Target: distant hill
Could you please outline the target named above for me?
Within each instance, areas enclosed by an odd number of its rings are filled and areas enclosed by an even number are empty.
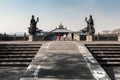
[[[114,29],[116,30],[112,30],[112,33],[120,33],[120,29]]]
[[[100,33],[104,34],[116,34],[120,33],[120,29],[115,29],[113,30],[105,30]]]

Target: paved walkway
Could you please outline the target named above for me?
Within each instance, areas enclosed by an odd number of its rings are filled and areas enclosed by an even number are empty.
[[[27,69],[25,75],[20,80],[35,80],[35,79],[32,78],[37,78],[36,80],[45,80],[45,79],[49,80],[58,79],[70,79],[75,80],[73,79],[82,80],[93,80],[93,77],[87,65],[88,62],[91,66],[90,67],[96,70],[91,72],[96,75],[97,72],[96,71],[97,70],[100,68],[98,64],[97,65],[92,63],[89,60],[86,64],[86,62],[83,58],[83,56],[87,59],[86,57],[88,53],[90,54],[87,50],[83,50],[85,49],[81,46],[81,44],[88,43],[104,43],[104,41],[102,42],[80,42],[79,46],[78,46],[77,47],[77,43],[72,41],[61,41],[45,42],[47,41],[39,42],[40,41],[36,42],[20,41],[8,41],[4,42],[0,42],[0,44],[22,44],[20,43],[27,44],[43,44],[42,48],[39,51],[36,56],[31,63]],[[5,68],[0,68],[0,80],[6,80],[6,79],[3,78],[6,76],[8,76],[7,80],[13,80],[18,80],[19,77],[22,77],[18,75],[25,73],[24,72],[25,68],[14,68],[10,69],[9,67]],[[111,42],[107,42],[105,43],[117,44],[115,43],[119,44],[119,42],[114,42],[109,41]],[[101,73],[95,77],[98,78]],[[91,55],[88,55],[90,58],[91,59]],[[98,68],[98,69],[94,67],[97,66]],[[8,75],[11,74],[15,76]],[[107,79],[105,80],[109,80],[111,79]],[[102,79],[101,79],[99,80],[104,80]],[[16,75],[13,74],[15,73]],[[79,47],[79,49],[77,48]]]
[[[87,64],[79,50],[78,46],[77,46],[76,42],[68,42],[59,41],[55,42],[50,42],[49,44],[42,46],[41,50],[39,52],[34,59],[31,64],[28,68],[28,72],[29,74],[27,75],[30,75],[30,71],[32,75],[36,74],[31,71],[32,70],[36,68],[30,69],[30,68],[36,65],[37,66],[39,66],[39,72],[38,70],[37,80],[44,80],[48,79],[52,80],[56,79],[60,80],[58,79],[73,79],[71,80],[77,79],[88,80],[92,80],[94,79],[87,65]],[[37,72],[37,70],[34,70],[34,72]],[[25,79],[20,79],[23,80],[27,80]]]
[[[0,67],[0,80],[18,80],[22,77],[22,73],[23,75],[26,69],[26,67]]]
[[[50,43],[49,48],[47,52],[46,57],[47,58],[43,59],[40,71],[38,75],[39,78],[44,79],[48,78],[52,79],[50,78],[57,79],[93,79],[93,78],[89,69],[87,66],[86,62],[85,61],[79,51],[78,48],[74,42],[55,42],[51,44]]]

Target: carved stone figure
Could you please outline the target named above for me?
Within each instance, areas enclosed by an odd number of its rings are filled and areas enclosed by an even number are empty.
[[[32,20],[31,18],[29,30],[30,35],[36,35],[36,25],[39,20],[39,18],[37,18],[37,22],[36,20],[35,22],[34,15],[32,15]]]
[[[86,16],[85,20],[87,23],[87,33],[88,35],[92,35],[95,34],[94,23],[93,18],[92,20],[92,15],[90,15],[90,19],[88,21]]]

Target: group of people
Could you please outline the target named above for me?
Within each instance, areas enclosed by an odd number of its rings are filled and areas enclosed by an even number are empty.
[[[67,38],[68,34],[67,33],[63,35],[63,40],[65,41]],[[61,34],[59,32],[58,37],[59,42],[61,39]],[[71,33],[71,39],[74,40],[74,33]]]

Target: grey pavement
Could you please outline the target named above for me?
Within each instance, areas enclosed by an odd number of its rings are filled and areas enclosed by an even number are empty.
[[[91,74],[91,72],[87,64],[87,62],[84,59],[82,55],[80,52],[78,46],[77,45],[76,42],[68,41],[68,42],[67,41],[65,42],[64,41],[56,41],[56,42],[51,42],[47,44],[42,46],[41,50],[37,53],[36,57],[33,60],[32,62],[31,65],[29,65],[28,71],[25,71],[29,73],[26,73],[26,75],[28,75],[28,78],[30,75],[32,75],[32,77],[36,77],[35,75],[35,72],[38,72],[38,74],[37,74],[37,80],[46,80],[47,79],[47,80],[54,80],[55,79],[56,80],[56,79],[59,80],[59,79],[72,79],[72,80],[76,80],[77,79],[78,80],[79,79],[79,80],[94,80],[94,78],[93,75]],[[35,72],[33,72],[31,70],[35,69],[35,68],[30,68],[30,66],[33,66],[33,65],[35,66],[36,65],[36,66],[41,66],[38,68],[38,71],[37,71],[37,68],[36,68]],[[32,80],[32,79],[24,79],[23,77],[21,80]],[[34,74],[32,75],[32,73],[34,73]],[[29,72],[32,72],[32,73]]]
[[[52,41],[54,42],[38,41],[33,42],[25,41],[3,41],[5,42],[0,42],[0,44],[43,44],[42,48],[39,51],[29,66],[27,70],[26,69],[25,67],[15,68],[14,66],[13,68],[7,67],[0,67],[0,80],[19,80],[20,76],[21,78],[21,80],[27,80],[26,77],[25,79],[21,77],[26,70],[26,75],[28,70],[28,74],[29,72],[29,68],[31,68],[31,66],[37,66],[37,68],[38,74],[34,76],[36,78],[37,76],[37,80],[43,80],[50,79],[48,80],[59,79],[70,79],[75,80],[73,79],[80,80],[92,80],[94,79],[88,66],[87,67],[87,62],[85,61],[83,57],[84,52],[83,48],[79,50],[77,45],[75,44],[96,43],[105,43],[101,41],[97,42],[87,42],[83,41],[76,43],[78,42],[68,41]],[[29,73],[28,79],[29,80],[36,80],[34,79],[33,79],[33,75],[32,78],[30,75],[33,73]],[[113,44],[116,43],[120,43],[118,42],[106,42],[109,43]],[[31,77],[31,79],[29,79],[29,76]],[[82,52],[83,54],[81,54]]]
[[[21,78],[24,73],[26,69],[26,67],[0,67],[0,80],[19,80],[20,78],[20,76]]]

